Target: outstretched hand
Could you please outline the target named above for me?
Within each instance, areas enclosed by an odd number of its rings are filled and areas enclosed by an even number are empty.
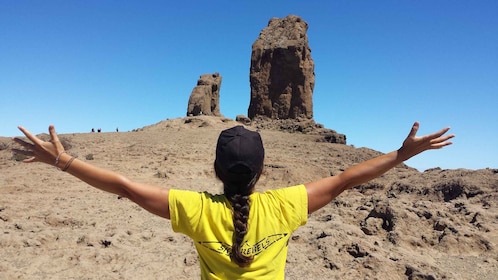
[[[434,149],[439,149],[452,144],[453,143],[448,140],[456,136],[452,134],[448,135],[444,135],[449,131],[449,127],[444,128],[437,132],[430,134],[422,136],[416,136],[417,132],[419,128],[419,122],[415,122],[412,127],[410,133],[404,141],[402,147],[398,151],[403,161],[408,159],[424,151]]]
[[[53,165],[57,164],[56,160],[61,154],[65,152],[64,148],[59,139],[56,133],[53,124],[49,126],[50,141],[44,141],[29,132],[28,130],[21,126],[18,127],[19,129],[32,143],[31,143],[19,138],[15,138],[12,140],[21,145],[24,149],[12,149],[13,152],[24,155],[28,157],[28,158],[22,161],[26,163],[37,162],[41,162]]]

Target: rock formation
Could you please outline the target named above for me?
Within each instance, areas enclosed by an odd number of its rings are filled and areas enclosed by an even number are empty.
[[[250,71],[251,98],[247,116],[252,119],[257,116],[263,116],[273,119],[289,119],[304,118],[313,119],[312,102],[312,95],[315,81],[314,66],[306,33],[309,25],[298,16],[291,15],[281,19],[275,17],[269,21],[268,27],[264,28],[252,46],[252,51]]]
[[[201,75],[196,85],[193,89],[190,96],[188,104],[187,112],[187,116],[196,116],[203,115],[218,116],[222,116],[220,112],[219,106],[219,102],[220,90],[222,78],[217,72],[213,74],[205,74]]]

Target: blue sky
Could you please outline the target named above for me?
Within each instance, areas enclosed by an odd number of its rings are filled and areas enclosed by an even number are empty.
[[[398,148],[415,120],[421,121],[421,135],[450,125],[455,134],[454,145],[440,151],[430,151],[408,161],[408,165],[422,170],[433,167],[478,169],[487,167],[498,168],[498,16],[498,1],[431,1],[427,0],[407,1],[216,1],[44,1],[0,0],[0,136],[18,136],[17,125],[23,125],[35,133],[46,132],[48,124],[54,124],[59,133],[77,133],[100,127],[105,131],[127,131],[156,123],[165,119],[185,116],[189,96],[200,74],[219,72],[223,78],[220,95],[220,107],[223,115],[232,118],[240,114],[247,115],[250,94],[249,73],[251,46],[271,18],[296,14],[309,23],[308,36],[315,65],[316,82],[313,96],[315,121],[346,135],[348,144],[388,152]]]

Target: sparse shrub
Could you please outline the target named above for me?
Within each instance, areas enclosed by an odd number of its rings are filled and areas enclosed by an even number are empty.
[[[111,241],[105,240],[101,240],[100,243],[104,248],[108,248],[112,243]]]
[[[155,177],[160,178],[165,178],[165,179],[169,178],[169,177],[166,172],[164,172],[158,171],[155,175]]]

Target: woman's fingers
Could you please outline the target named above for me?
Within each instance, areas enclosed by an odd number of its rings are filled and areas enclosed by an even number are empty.
[[[50,125],[49,128],[49,132],[51,139],[53,143],[60,142],[58,138],[58,136],[55,130],[55,127],[52,125]]]
[[[18,127],[19,129],[32,143],[23,139],[18,138],[14,138],[14,141],[19,144],[24,148],[22,149],[13,149],[14,152],[30,157],[22,161],[27,163],[36,161],[51,164],[58,161],[58,157],[64,152],[64,148],[57,135],[54,126],[50,124],[49,129],[50,139],[48,142],[40,139],[21,126]]]
[[[14,153],[26,156],[27,158],[23,160],[23,162],[28,163],[35,162],[36,159],[34,150],[36,148],[34,144],[25,141],[25,140],[18,138],[13,138],[13,140],[24,148],[25,149],[19,149],[13,148],[12,150]],[[20,129],[29,139],[28,134],[32,135],[24,129],[25,128],[20,127]]]
[[[450,130],[450,127],[448,127],[441,129],[441,130],[430,135],[428,135],[432,138],[438,138],[443,135],[448,131]]]
[[[31,143],[25,141],[19,138],[14,138],[13,140],[17,143],[24,147],[29,149],[33,149],[34,147],[35,146]]]
[[[59,152],[64,150],[64,148],[62,144],[59,139],[55,129],[54,125],[50,125],[49,128],[49,132],[51,139],[50,143],[51,141],[55,146],[56,150]]]
[[[452,142],[448,140],[454,137],[453,133],[452,135],[448,135],[443,137],[441,137],[431,140],[431,148],[434,149],[439,149],[441,148],[452,144]]]
[[[415,137],[419,128],[419,124],[420,125],[418,121],[416,122],[412,125],[412,127],[408,136],[408,138],[413,137]]]
[[[34,156],[34,152],[30,150],[27,150],[15,149],[16,148],[12,149],[13,152],[27,156],[31,156],[30,157]]]
[[[407,154],[406,159],[410,158],[426,150],[439,149],[452,144],[449,140],[455,136],[454,134],[444,135],[449,131],[450,127],[444,128],[436,132],[422,136],[417,137],[416,134],[418,131],[420,124],[417,122],[415,122],[412,127],[408,136],[404,141],[402,147],[403,151]]]
[[[445,135],[450,129],[450,127],[446,127],[437,132],[434,133],[427,136],[429,140],[429,145],[430,143],[429,149],[439,149],[441,148],[453,144],[451,143],[453,142],[447,141],[455,136],[454,134]]]
[[[21,126],[18,126],[18,129],[30,140],[36,145],[41,145],[41,140],[35,136],[31,134],[28,130]]]
[[[29,158],[24,159],[23,162],[28,163],[35,162],[36,160],[35,153],[31,150],[25,150],[17,149],[13,148],[12,150],[14,153],[23,155]]]

